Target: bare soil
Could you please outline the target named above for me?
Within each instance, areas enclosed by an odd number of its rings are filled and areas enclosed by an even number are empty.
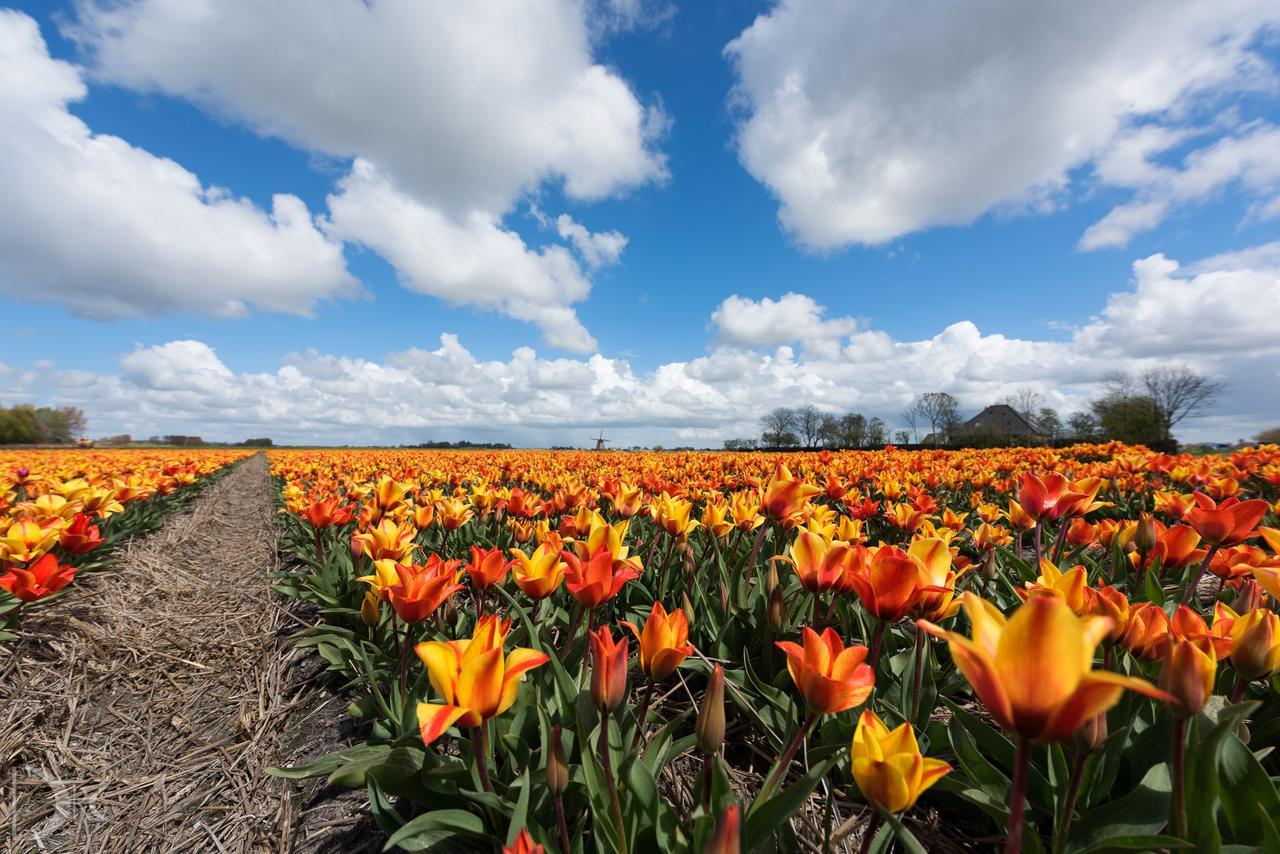
[[[269,587],[277,564],[275,512],[266,459],[259,454],[243,462],[157,532],[127,543],[111,569],[79,577],[67,596],[25,615],[18,640],[0,646],[0,788],[0,836],[9,851],[158,852],[358,851],[380,849],[383,840],[369,821],[363,793],[329,791],[321,780],[291,782],[264,773],[267,766],[303,764],[353,742],[343,700],[314,654],[294,647],[289,636],[312,620]]]

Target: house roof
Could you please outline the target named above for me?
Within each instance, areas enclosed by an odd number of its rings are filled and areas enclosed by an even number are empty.
[[[1012,407],[1006,404],[994,404],[988,406],[972,418],[967,421],[965,425],[968,429],[995,431],[1011,435],[1040,435],[1039,431],[1025,418]]]

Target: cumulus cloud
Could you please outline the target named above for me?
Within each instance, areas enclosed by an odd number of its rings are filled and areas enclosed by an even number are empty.
[[[137,348],[121,358],[119,373],[64,372],[49,364],[0,367],[0,399],[54,399],[87,410],[94,433],[194,433],[231,440],[259,434],[294,442],[411,442],[431,438],[483,438],[529,444],[582,443],[600,427],[622,443],[716,443],[727,436],[756,434],[759,414],[773,407],[811,403],[828,412],[859,411],[895,422],[895,413],[924,391],[947,390],[970,412],[1023,388],[1036,388],[1064,413],[1083,408],[1102,376],[1119,364],[1136,369],[1179,362],[1228,381],[1233,389],[1211,418],[1185,425],[1184,439],[1251,436],[1280,410],[1280,343],[1265,324],[1280,311],[1280,250],[1273,244],[1221,257],[1219,267],[1208,268],[1209,259],[1185,268],[1159,254],[1135,262],[1132,287],[1112,295],[1097,317],[1061,340],[1032,340],[985,333],[969,320],[953,323],[930,337],[903,341],[878,330],[824,318],[822,308],[796,293],[771,302],[742,300],[748,315],[766,305],[801,306],[806,323],[833,324],[825,346],[796,348],[759,333],[720,343],[704,356],[637,372],[627,360],[602,357],[548,359],[523,346],[504,359],[480,360],[454,335],[443,335],[435,349],[409,348],[376,361],[311,351],[291,355],[275,372],[235,373],[203,342],[184,340]]]
[[[339,191],[328,198],[330,218],[325,227],[329,235],[371,247],[395,266],[407,288],[453,302],[499,311],[540,327],[548,344],[575,352],[590,352],[597,344],[568,305],[587,297],[591,285],[566,247],[554,245],[535,252],[514,232],[502,229],[500,223],[488,214],[476,210],[460,222],[398,190],[371,162],[357,159],[350,174],[339,182]]]
[[[595,200],[666,178],[666,161],[655,145],[667,122],[659,107],[644,105],[623,78],[592,58],[593,25],[623,30],[653,19],[659,8],[648,2],[585,4],[577,0],[509,4],[496,0],[435,4],[404,0],[281,0],[271,3],[191,4],[182,0],[85,0],[66,32],[83,47],[99,80],[186,98],[216,115],[325,156],[354,161],[331,201],[328,236],[371,247],[393,264],[409,289],[537,324],[550,345],[582,353],[596,344],[569,305],[588,296],[591,280],[563,244],[534,250],[501,222],[523,196],[552,181],[573,199]],[[590,270],[616,262],[627,239],[616,231],[594,233],[563,219],[560,232]]]
[[[1280,128],[1263,122],[1249,128],[1237,136],[1227,137],[1189,152],[1178,167],[1153,164],[1148,158],[1177,141],[1178,134],[1169,132],[1162,139],[1156,130],[1142,143],[1154,139],[1152,147],[1143,153],[1141,144],[1124,152],[1125,160],[1105,164],[1099,173],[1105,182],[1139,188],[1138,200],[1119,206],[1086,230],[1079,243],[1082,250],[1124,247],[1136,234],[1156,228],[1176,206],[1203,201],[1233,185],[1244,198],[1255,198],[1254,215],[1260,219],[1280,215]]]
[[[362,289],[346,268],[341,245],[318,230],[302,200],[290,194],[275,195],[270,212],[209,185],[174,161],[151,154],[115,136],[96,134],[67,108],[87,95],[79,69],[50,57],[35,22],[25,15],[0,9],[0,184],[4,189],[4,204],[0,206],[0,292],[21,300],[59,300],[83,316],[112,317],[182,310],[237,317],[254,307],[260,310],[305,313],[320,299],[357,296]]]
[[[736,295],[726,298],[713,312],[711,319],[720,340],[728,344],[752,347],[771,346],[799,341],[816,342],[849,335],[855,331],[857,324],[853,318],[823,319],[825,308],[808,296],[800,293],[790,292],[776,300],[766,297],[758,301]]]
[[[966,223],[995,208],[1055,202],[1079,167],[1110,161],[1109,169],[1123,171],[1123,158],[1145,164],[1141,145],[1151,152],[1173,146],[1171,139],[1133,138],[1136,124],[1166,124],[1166,136],[1184,136],[1199,104],[1226,93],[1272,85],[1274,72],[1256,49],[1255,35],[1280,21],[1280,8],[1267,0],[1230,0],[1209,4],[1136,0],[1120,4],[1097,0],[1066,4],[1011,4],[998,0],[936,5],[923,16],[912,5],[883,0],[782,0],[725,48],[737,74],[736,101],[745,111],[736,136],[739,156],[745,168],[779,198],[781,223],[804,244],[818,248],[881,242],[931,226]],[[1119,214],[1089,242],[1105,236],[1115,246],[1121,234],[1159,219],[1150,206],[1144,214]],[[1176,193],[1151,193],[1171,205],[1187,201]]]
[[[584,226],[576,222],[568,214],[561,214],[556,221],[557,231],[562,238],[570,241],[588,266],[593,269],[618,263],[628,241],[624,235],[615,230],[607,232],[591,232]]]

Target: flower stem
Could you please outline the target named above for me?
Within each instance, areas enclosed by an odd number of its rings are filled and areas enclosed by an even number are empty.
[[[623,854],[627,854],[628,848],[625,829],[617,787],[613,772],[609,741],[609,718],[608,713],[602,710],[599,742],[598,745],[604,776],[607,782],[610,796],[612,816],[618,839],[618,850]]]
[[[1035,568],[1038,573],[1042,557],[1042,524],[1037,521],[1033,534],[1033,541],[1035,561]]]
[[[568,830],[562,795],[556,793],[555,798],[555,804],[562,851],[566,854],[571,851]]]
[[[788,767],[805,738],[817,719],[816,714],[809,712],[800,727],[780,758],[755,799],[761,801],[768,797],[785,776]]]
[[[873,811],[865,829],[859,849],[860,854],[866,854],[870,851],[871,845],[883,821],[883,817],[878,811]]]
[[[1188,582],[1183,592],[1183,595],[1181,600],[1184,605],[1189,603],[1195,595],[1197,589],[1201,578],[1213,559],[1218,549],[1218,545],[1211,545],[1206,553],[1205,557]]]
[[[475,760],[482,787],[485,792],[494,793],[488,771],[488,765],[490,749],[487,725],[487,721],[482,721],[479,726],[472,728],[472,737],[473,743],[476,747],[475,754]]]
[[[883,620],[877,620],[877,625],[873,635],[872,644],[867,658],[867,662],[873,670],[875,669],[882,646],[887,625]]]
[[[1077,802],[1083,778],[1083,773],[1088,754],[1082,750],[1077,750],[1075,756],[1065,799],[1055,832],[1054,852],[1064,852],[1070,826],[1073,820],[1075,807]]]
[[[1187,820],[1185,790],[1185,766],[1186,718],[1179,716],[1173,720],[1172,767],[1172,790],[1175,831],[1178,837],[1185,839],[1187,835]]]
[[[1014,770],[1010,798],[1010,815],[1004,851],[1007,854],[1018,854],[1022,849],[1022,841],[1024,820],[1025,798],[1031,754],[1031,743],[1025,738],[1019,736],[1017,743]]]

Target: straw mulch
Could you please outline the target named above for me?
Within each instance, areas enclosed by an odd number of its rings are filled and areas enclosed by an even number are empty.
[[[244,462],[154,534],[126,544],[113,569],[79,578],[68,596],[26,615],[19,640],[0,646],[0,826],[0,836],[13,851],[287,851],[356,850],[373,842],[359,823],[363,812],[358,796],[331,797],[318,783],[298,784],[265,775],[264,766],[303,762],[345,745],[343,702],[326,690],[315,656],[292,648],[287,636],[304,622],[268,585],[277,560],[274,510],[266,460],[260,454]]]

